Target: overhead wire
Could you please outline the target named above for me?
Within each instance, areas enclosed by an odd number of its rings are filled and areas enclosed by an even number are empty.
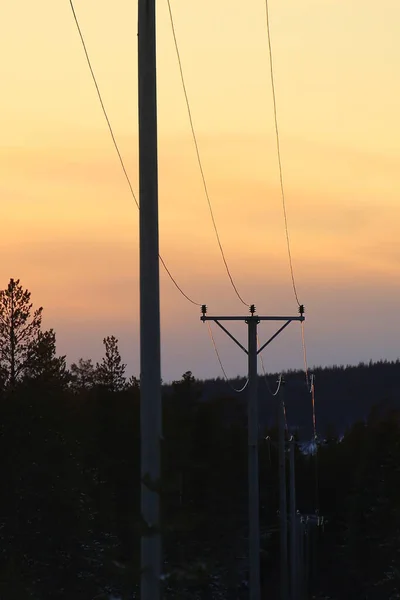
[[[316,420],[315,393],[315,375],[313,374],[309,375],[306,345],[305,341],[304,322],[303,320],[301,323],[301,333],[304,362],[304,366],[306,377],[306,381],[307,389],[311,396],[312,414],[313,436],[313,441],[314,445],[313,448],[315,472],[315,499],[316,513],[319,513],[319,476],[318,453],[319,450],[318,445],[318,438]]]
[[[304,366],[306,381],[307,388],[309,388],[309,372],[308,368],[307,351],[305,340],[304,321],[302,321],[301,324],[301,332],[302,346],[303,356]]]
[[[224,367],[217,347],[212,331],[209,321],[206,321],[209,334],[212,344],[223,374],[225,379],[229,386],[235,393],[239,393],[243,392],[246,388],[249,382],[248,377],[245,383],[240,389],[236,389],[231,383],[228,377]]]
[[[279,394],[283,380],[283,375],[280,373],[275,392],[273,392],[268,381],[265,367],[262,355],[260,352],[260,361],[262,366],[263,376],[264,381],[266,385],[267,389],[271,396],[275,397]],[[282,398],[282,405],[283,413],[284,417],[285,429],[287,433],[289,432],[288,428],[287,415],[286,404]],[[257,344],[259,348],[259,338],[257,334]]]
[[[279,399],[281,401],[284,419],[284,424],[287,435],[289,434],[287,415],[286,402],[285,404],[284,395],[283,392]],[[284,375],[280,374],[278,382],[278,385],[276,393],[277,395],[280,391],[281,387],[284,382],[283,376]],[[282,391],[284,391],[284,388],[282,388]]]
[[[262,366],[263,374],[263,378],[266,385],[267,389],[271,396],[275,397],[279,394],[283,380],[282,374],[279,375],[279,378],[275,392],[273,392],[268,381],[265,367],[262,355],[260,352],[260,361]],[[282,406],[284,417],[285,429],[288,434],[288,428],[287,415],[286,404],[282,398]],[[257,344],[259,348],[259,339],[257,334]]]
[[[293,264],[287,214],[285,189],[284,185],[280,137],[276,96],[274,68],[272,45],[270,25],[269,8],[268,0],[265,0],[266,20],[270,70],[270,74],[272,94],[274,119],[279,174],[280,186],[285,228],[286,240],[290,271],[292,286],[296,301],[299,307],[302,307],[299,300]],[[304,331],[304,320],[301,323],[301,331],[303,355],[307,388],[310,388],[312,400],[314,440],[316,438],[315,396],[313,382],[310,386],[309,372],[307,358],[307,350]]]
[[[209,195],[201,159],[189,103],[174,23],[170,0],[167,0],[170,16],[173,35],[189,117],[195,147],[201,174],[213,224],[223,260],[233,288],[242,303],[247,305],[240,295],[235,284],[228,265],[219,235]],[[73,0],[69,0],[70,6],[87,62],[107,126],[123,172],[136,206],[140,211],[140,206],[135,193],[114,133],[91,62],[85,41],[74,6]],[[280,146],[275,94],[271,44],[269,26],[268,0],[266,1],[268,38],[270,54],[271,76],[273,92],[275,122],[282,197],[284,210],[286,232],[290,266],[293,288],[297,302],[300,306],[298,298],[291,256],[290,241],[288,231],[286,209],[280,153]],[[160,261],[172,282],[183,297],[195,306],[202,306],[202,304],[195,301],[185,293],[172,274],[161,255],[159,254]],[[309,382],[306,348],[304,334],[304,324],[302,321],[302,338],[307,387]],[[217,357],[226,380],[231,385],[224,368],[209,324],[208,326],[210,334]],[[312,396],[314,436],[316,439],[315,396],[314,379],[312,378],[311,392]],[[272,392],[267,379],[262,356],[260,356],[264,374],[264,379],[270,392],[274,396],[278,395],[281,382],[280,379],[276,391]],[[231,386],[234,391],[239,393],[247,387],[248,379],[243,387],[238,390]]]
[[[70,6],[86,59],[102,110],[104,116],[109,130],[109,132],[126,180],[128,184],[133,199],[138,209],[140,210],[140,206],[135,193],[117,142],[102,96],[92,65],[87,47],[85,41],[74,6],[73,0],[69,0]],[[182,296],[186,298],[191,303],[196,306],[202,306],[202,304],[195,301],[185,293],[172,274],[161,255],[159,253],[159,259],[170,279]]]
[[[107,123],[109,131],[123,171],[131,192],[131,194],[139,210],[139,204],[128,174],[120,151],[113,130],[111,123],[108,116],[94,71],[91,62],[84,37],[79,22],[74,6],[73,0],[69,0],[70,5],[74,19],[78,32],[85,55],[86,59],[96,90],[103,114]]]
[[[185,99],[189,120],[199,168],[204,189],[209,209],[214,230],[221,255],[228,277],[235,293],[239,300],[246,306],[249,306],[243,299],[235,283],[227,261],[226,257],[220,237],[212,205],[201,157],[195,129],[184,75],[180,52],[176,32],[173,14],[170,0],[167,1],[172,32],[179,68],[181,81]]]
[[[285,191],[283,177],[279,126],[278,121],[274,71],[273,55],[270,26],[269,7],[268,0],[265,0],[266,18],[270,71],[273,105],[274,120],[279,173],[280,187],[285,227],[287,249],[289,261],[290,272],[293,291],[298,306],[301,307],[298,294],[294,271],[289,232]],[[304,329],[304,321],[301,321],[301,329],[302,343],[306,383],[308,389],[311,395],[313,431],[315,445],[315,466],[316,494],[316,511],[319,512],[319,494],[318,471],[318,443],[316,423],[314,375],[311,376],[311,385],[310,381],[307,357],[307,350]]]
[[[277,105],[275,87],[275,83],[272,46],[270,27],[269,10],[268,0],[265,0],[266,16],[266,21],[268,42],[270,69],[270,73],[272,93],[275,130],[279,173],[281,195],[284,218],[287,248],[288,254],[291,279],[294,294],[298,307],[300,304],[294,272],[291,248],[291,243],[289,233],[286,203],[286,199],[283,178],[283,172],[281,154],[280,134],[279,129],[277,111]]]
[[[313,429],[314,440],[317,440],[316,414],[315,401],[315,378],[314,374],[309,375],[309,371],[305,338],[304,321],[301,321],[301,333],[303,354],[305,375],[306,379],[306,385],[309,392],[311,396],[312,409],[312,413]]]
[[[287,417],[287,412],[286,405],[284,401],[282,401],[284,417],[285,427],[285,431],[286,429],[287,435],[289,433]]]
[[[314,383],[315,377],[313,374],[311,377],[311,389],[310,394],[311,392],[312,409],[313,429],[314,436],[314,440],[317,440],[317,432],[316,421],[315,400],[315,385]]]
[[[279,379],[277,383],[277,387],[275,391],[276,392],[273,392],[270,385],[268,381],[265,367],[263,359],[261,353],[260,355],[260,361],[262,366],[263,374],[263,378],[265,382],[267,388],[269,392],[272,396],[277,396],[280,390],[281,385],[282,381],[282,375],[279,376]],[[258,335],[257,338],[258,340]]]

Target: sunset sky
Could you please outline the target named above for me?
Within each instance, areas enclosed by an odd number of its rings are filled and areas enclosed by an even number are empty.
[[[301,302],[305,304],[309,365],[352,363],[399,356],[400,248],[399,234],[400,218],[400,42],[398,36],[399,0],[269,0],[283,166],[294,267]],[[82,357],[101,358],[103,336],[116,334],[129,373],[139,373],[138,212],[122,172],[103,117],[67,0],[14,0],[3,5],[0,34],[2,93],[0,99],[0,184],[2,204],[0,286],[5,288],[10,277],[18,278],[31,291],[34,304],[44,306],[44,324],[57,330],[58,349],[72,361]],[[291,285],[280,196],[269,69],[264,0],[171,0],[191,107],[209,190],[226,255],[240,293],[263,314],[297,314]],[[214,313],[246,314],[229,284],[212,227],[195,154],[173,41],[166,0],[158,1],[158,50],[160,253],[186,293]],[[138,186],[137,65],[137,1],[76,0],[75,5],[100,88],[135,190]],[[198,308],[186,302],[161,269],[162,337],[162,367],[164,381],[176,378],[189,368],[197,377],[220,376],[220,370]],[[302,367],[300,326],[293,323],[264,354],[268,371]],[[218,331],[214,334],[229,376],[246,373],[246,356]],[[231,328],[245,340],[245,324]],[[265,338],[273,328],[263,324],[259,334]]]

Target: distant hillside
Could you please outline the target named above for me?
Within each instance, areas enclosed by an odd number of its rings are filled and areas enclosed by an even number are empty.
[[[311,371],[315,376],[315,393],[317,426],[318,434],[323,436],[332,431],[340,435],[356,421],[366,419],[374,405],[385,409],[389,407],[400,408],[400,360],[393,362],[383,361],[355,366],[336,366],[324,368],[316,368]],[[306,386],[304,372],[298,371],[285,372],[285,396],[288,424],[290,428],[299,430],[300,438],[304,440],[310,439],[312,435],[312,415],[311,398]],[[246,404],[246,392],[236,395],[222,378],[202,382],[202,400],[208,401],[218,398],[235,398],[231,409],[237,411],[237,402]],[[263,377],[259,377],[259,413],[261,426],[274,425],[276,421],[276,400],[268,391]],[[274,391],[276,387],[277,374],[267,376],[270,386]],[[230,381],[235,388],[240,388],[246,380],[240,378]]]

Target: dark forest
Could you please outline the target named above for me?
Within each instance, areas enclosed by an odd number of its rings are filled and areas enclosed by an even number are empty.
[[[128,377],[115,336],[104,337],[104,357],[97,365],[86,357],[67,367],[67,357],[57,355],[55,331],[42,329],[42,308],[34,309],[30,295],[17,280],[11,280],[0,296],[0,445],[1,469],[0,520],[1,542],[0,573],[0,598],[6,600],[83,600],[137,597],[140,576],[139,545],[143,524],[140,518],[140,378]],[[296,436],[296,480],[298,511],[324,517],[314,536],[307,585],[307,598],[376,600],[399,598],[400,589],[399,551],[400,545],[400,361],[315,369],[318,443],[309,450],[313,434],[310,399],[302,372],[284,373],[289,434]],[[162,479],[160,483],[164,553],[165,598],[237,600],[247,598],[247,424],[245,395],[234,395],[223,380],[198,381],[189,370],[179,380],[163,387]],[[260,377],[260,477],[261,563],[263,598],[279,598],[278,459],[276,447],[278,400],[269,395]],[[273,384],[276,374],[268,376]]]

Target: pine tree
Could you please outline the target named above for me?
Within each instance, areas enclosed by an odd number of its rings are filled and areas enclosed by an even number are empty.
[[[96,381],[98,385],[112,392],[122,391],[126,386],[125,372],[126,366],[122,361],[118,347],[118,339],[114,336],[107,336],[103,341],[105,348],[105,355],[103,358],[101,363],[96,365]]]
[[[0,292],[0,371],[3,375],[5,386],[13,388],[22,377],[27,365],[28,355],[32,346],[35,342],[41,327],[42,311],[41,307],[32,313],[31,293],[20,285],[20,280],[10,279],[8,287]]]
[[[72,363],[70,369],[70,387],[74,393],[81,393],[92,389],[95,383],[96,374],[94,366],[91,359],[86,359],[80,358],[78,363]]]
[[[33,340],[28,350],[25,371],[25,377],[29,380],[34,380],[43,384],[54,385],[62,387],[66,386],[68,379],[68,372],[66,366],[66,356],[57,356],[56,349],[56,336],[54,330],[51,329],[45,332],[39,331],[35,340]]]

